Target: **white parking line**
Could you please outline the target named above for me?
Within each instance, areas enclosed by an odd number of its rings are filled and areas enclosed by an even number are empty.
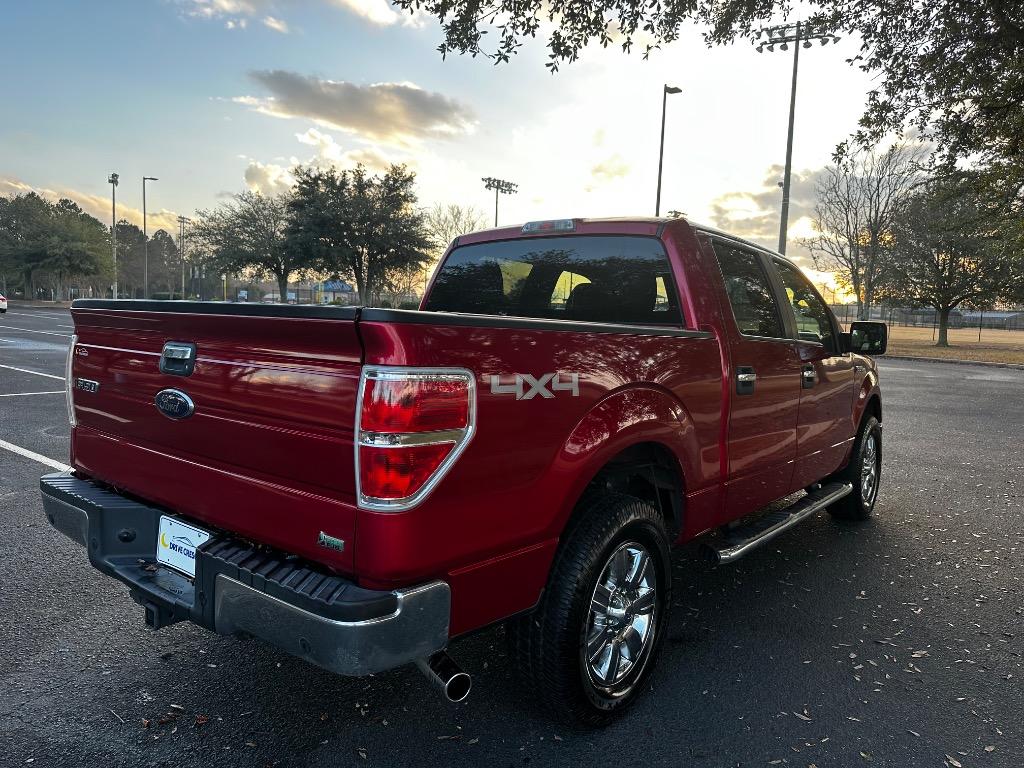
[[[1,448],[43,464],[59,471],[70,471],[71,467],[55,460],[0,439],[0,448]]]
[[[24,332],[58,336],[67,338],[71,338],[72,334],[66,334],[54,332],[30,329],[12,326],[0,325],[1,328]]]
[[[39,395],[62,394],[66,394],[66,390],[61,390],[57,391],[32,392],[0,394],[0,397],[9,397],[26,396]]]
[[[2,368],[35,375],[65,381],[65,376],[54,375],[12,366],[0,364],[0,368]]]
[[[35,311],[23,311],[17,311],[16,316],[25,317],[45,317],[59,319],[67,319],[69,315],[67,314],[60,315],[53,312]]]

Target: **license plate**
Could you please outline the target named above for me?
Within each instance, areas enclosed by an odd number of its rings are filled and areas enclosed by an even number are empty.
[[[156,546],[156,554],[158,562],[185,573],[191,577],[195,576],[196,549],[210,538],[210,533],[186,524],[175,518],[167,516],[160,516],[158,535]]]

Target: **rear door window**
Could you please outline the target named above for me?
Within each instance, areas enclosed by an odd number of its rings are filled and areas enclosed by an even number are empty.
[[[754,337],[785,338],[781,316],[769,278],[756,253],[722,241],[713,241],[713,247],[722,272],[726,290],[740,334]]]
[[[651,237],[575,235],[500,241],[459,246],[451,252],[439,271],[424,308],[428,311],[458,312],[619,324],[682,326],[684,322],[668,258],[660,240]]]

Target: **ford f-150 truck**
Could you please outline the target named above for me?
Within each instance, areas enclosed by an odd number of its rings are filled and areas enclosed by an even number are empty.
[[[846,333],[805,275],[787,259],[736,237],[680,219],[575,220],[541,222],[465,235],[450,245],[418,310],[183,302],[80,300],[73,303],[74,333],[66,363],[72,471],[41,478],[44,511],[52,525],[85,547],[93,567],[125,583],[153,629],[187,619],[219,633],[255,636],[338,674],[364,675],[415,662],[455,701],[465,697],[471,680],[445,652],[453,638],[505,621],[514,663],[558,716],[597,725],[620,713],[640,692],[664,638],[672,602],[671,546],[704,535],[707,556],[728,563],[822,509],[839,518],[866,519],[876,503],[881,469],[881,402],[874,356],[886,350],[886,327],[855,322]]]

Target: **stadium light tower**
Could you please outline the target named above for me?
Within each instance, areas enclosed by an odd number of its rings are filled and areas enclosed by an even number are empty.
[[[518,192],[518,184],[492,177],[483,177],[482,180],[485,184],[485,188],[489,190],[493,189],[495,192],[495,227],[498,227],[498,206],[499,194],[514,194]]]
[[[782,254],[786,253],[789,208],[795,109],[800,49],[812,47],[812,41],[817,40],[823,46],[830,42],[838,42],[838,36],[813,23],[799,21],[795,23],[778,25],[762,28],[758,34],[759,41],[756,48],[759,53],[766,49],[773,53],[777,44],[782,51],[787,51],[790,43],[794,44],[794,52],[785,169],[783,183],[783,193],[778,251]]]

